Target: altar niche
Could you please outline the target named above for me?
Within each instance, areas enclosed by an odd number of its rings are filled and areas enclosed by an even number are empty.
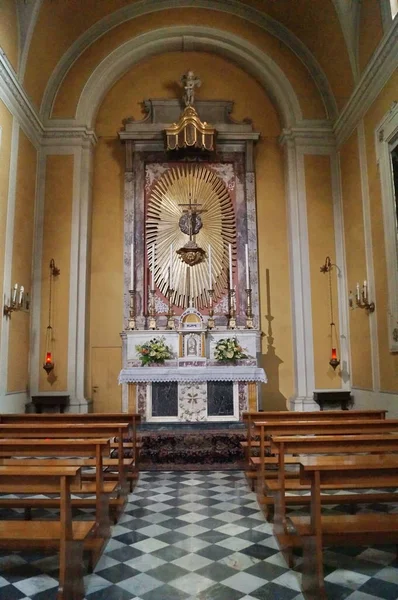
[[[238,383],[210,381],[191,384],[185,384],[174,382],[156,382],[147,385],[146,421],[151,422],[169,422],[228,421],[239,421],[239,396]]]

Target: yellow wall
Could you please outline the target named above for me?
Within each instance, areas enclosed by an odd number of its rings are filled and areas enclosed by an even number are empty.
[[[69,284],[70,268],[73,166],[74,161],[73,156],[67,155],[48,156],[46,166],[44,220],[42,264],[41,308],[40,347],[39,369],[40,375],[39,391],[65,391],[67,388],[69,303]],[[56,265],[61,271],[53,286],[53,347],[55,368],[48,378],[42,367],[45,356],[45,336],[48,323],[49,299],[49,263],[53,257]]]
[[[328,255],[331,259],[332,263],[336,263],[333,204],[330,157],[305,155],[305,177],[307,204],[307,213],[310,265],[312,314],[315,379],[315,388],[320,389],[337,388],[341,387],[340,371],[338,367],[335,372],[329,364],[332,343],[330,328],[331,321],[329,283],[329,274],[321,274],[320,268]],[[338,309],[336,279],[338,270],[334,266],[331,272],[332,289],[333,317],[336,325],[337,345],[338,357],[340,347]],[[333,347],[336,347],[336,337],[333,331]]]
[[[18,49],[19,45],[18,38],[18,27],[16,1],[14,0],[0,0],[0,46],[5,53],[14,70],[17,71],[18,67]]]
[[[362,72],[365,68],[380,41],[383,36],[383,31],[381,15],[380,3],[373,0],[361,0],[360,9],[360,19],[359,32],[358,51],[360,72]]]
[[[20,130],[16,182],[16,191],[11,281],[25,286],[25,292],[31,293],[32,282],[31,278],[34,225],[34,216],[36,184],[37,151],[25,134]],[[27,390],[29,381],[29,347],[30,313],[24,312],[14,312],[10,321],[8,357],[8,392]]]
[[[206,99],[228,98],[236,101],[233,117],[238,120],[248,116],[253,119],[254,129],[261,132],[261,139],[256,148],[256,157],[259,236],[260,286],[262,317],[267,311],[267,291],[266,268],[269,272],[273,338],[273,348],[267,352],[267,340],[264,340],[263,363],[268,372],[273,369],[272,384],[264,387],[264,402],[267,406],[286,408],[286,400],[293,392],[293,371],[289,275],[283,155],[277,140],[280,130],[280,123],[274,108],[259,84],[233,64],[215,55],[192,53],[172,53],[143,61],[119,80],[106,96],[98,113],[96,130],[99,140],[96,152],[93,194],[92,272],[91,279],[91,347],[113,347],[121,345],[119,335],[122,328],[123,274],[123,194],[124,150],[117,137],[123,118],[132,114],[135,118],[142,118],[140,104],[144,98],[175,98],[174,83],[188,67],[199,73],[204,82],[213,81],[203,94]],[[263,320],[262,327],[266,328],[267,323]]]
[[[366,271],[365,248],[362,203],[362,195],[360,173],[358,137],[355,131],[341,149],[341,168],[343,203],[344,227],[346,258],[346,267],[348,288],[355,296],[355,287],[357,282],[361,283],[367,278]],[[359,388],[372,389],[372,372],[370,339],[369,318],[364,310],[358,308],[349,312],[349,317],[352,372],[352,385]]]
[[[289,2],[276,2],[272,0],[244,0],[241,4],[248,4],[279,21],[299,37],[315,56],[329,80],[340,109],[353,90],[353,81],[347,52],[339,21],[332,0],[295,0],[293,11]],[[56,3],[46,0],[42,6],[30,49],[25,80],[28,92],[38,107],[47,82],[52,71],[64,52],[84,31],[105,15],[126,6],[125,0],[108,0],[102,3],[95,0],[87,0],[83,3],[72,0],[64,0]],[[229,28],[230,18],[226,13],[213,10],[183,9],[179,8],[161,13],[160,20],[156,14],[143,18],[153,20],[150,29],[155,29],[155,20],[162,26],[181,23],[199,23],[210,27]],[[297,92],[308,100],[309,90],[313,91],[313,84],[302,64],[302,71]],[[238,34],[244,36],[255,29],[246,21],[236,18]],[[123,37],[122,30],[131,31],[127,38],[132,37],[135,26],[127,22],[124,26],[116,28],[116,36],[120,43]],[[273,40],[272,46],[279,47],[279,56],[290,54],[280,41]],[[105,48],[108,43],[104,37],[98,44]],[[260,37],[268,37],[263,30],[258,30]],[[310,108],[304,104],[304,113]],[[52,52],[47,52],[50,44]],[[112,32],[105,37],[113,36]],[[340,69],[334,68],[337,63]]]
[[[240,19],[224,14],[222,20],[214,21],[214,12],[196,9],[178,9],[154,14],[129,21],[112,30],[86,50],[68,72],[58,92],[54,106],[53,117],[65,118],[74,116],[78,100],[85,83],[95,67],[116,47],[140,34],[156,29],[176,25],[191,24],[202,25],[209,22],[213,28],[216,22],[218,28],[228,31],[252,43],[264,52],[279,65],[290,81],[296,92],[305,118],[325,118],[325,112],[318,91],[307,70],[297,57],[282,44],[259,28]],[[197,70],[203,81],[201,92],[206,99],[210,95],[213,88],[219,85],[212,74],[206,80],[203,76],[200,64]],[[181,69],[176,81],[180,80],[182,71]],[[173,86],[174,81],[168,83]]]
[[[375,300],[377,313],[378,337],[380,364],[380,386],[383,391],[398,391],[398,353],[391,354],[388,348],[387,295],[387,279],[383,221],[380,179],[376,159],[374,131],[381,121],[385,114],[390,108],[393,102],[397,100],[398,80],[398,72],[395,73],[383,90],[368,112],[364,120],[368,169],[368,176],[372,229],[372,237],[376,292]]]
[[[5,240],[8,198],[11,143],[13,118],[0,99],[0,126],[1,130],[0,149],[0,289],[1,297],[6,297],[6,301],[9,302],[9,298],[10,290],[3,290],[4,272]],[[0,332],[3,325],[3,319],[0,319]]]

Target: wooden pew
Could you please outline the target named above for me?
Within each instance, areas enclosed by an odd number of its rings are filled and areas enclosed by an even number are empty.
[[[59,550],[59,579],[58,600],[83,600],[84,596],[83,571],[83,545],[95,526],[95,521],[72,521],[71,504],[71,488],[80,486],[80,467],[31,468],[25,467],[0,466],[0,491],[7,493],[55,493],[60,495],[60,516],[59,521],[35,521],[30,522],[13,520],[0,522],[0,548],[7,550],[46,549],[53,548]]]
[[[127,472],[124,461],[124,437],[131,434],[132,430],[131,424],[126,422],[118,423],[65,423],[53,422],[47,423],[35,422],[34,427],[28,423],[24,423],[6,424],[0,423],[0,438],[24,439],[45,437],[53,439],[62,438],[82,438],[86,439],[102,437],[112,438],[116,437],[118,440],[118,462],[117,479],[120,490],[120,497],[127,498]]]
[[[245,461],[247,466],[246,475],[251,482],[252,489],[254,489],[254,481],[256,477],[256,473],[251,462],[254,447],[259,450],[260,442],[257,437],[254,427],[254,423],[259,421],[306,420],[336,420],[347,419],[351,420],[358,419],[385,419],[388,411],[375,409],[365,410],[352,410],[348,411],[344,410],[308,411],[304,412],[298,411],[244,411],[241,418],[247,427],[247,441],[240,442],[245,454]]]
[[[398,514],[389,514],[325,515],[321,515],[321,493],[322,485],[340,485],[342,488],[353,485],[358,488],[398,488],[398,457],[387,455],[371,455],[369,456],[343,456],[302,458],[300,462],[300,481],[311,486],[311,513],[309,517],[299,516],[291,517],[292,524],[303,542],[303,575],[302,584],[304,596],[308,600],[325,600],[327,596],[324,585],[323,568],[323,546],[341,545],[368,545],[384,543],[389,544],[398,542]]]
[[[76,498],[71,500],[72,506],[83,508],[95,508],[95,519],[96,525],[90,538],[86,540],[85,547],[90,553],[90,569],[94,566],[110,536],[109,509],[109,496],[113,491],[116,484],[103,482],[103,458],[109,455],[109,439],[72,440],[59,439],[55,440],[39,439],[26,439],[14,440],[0,439],[0,462],[10,461],[9,466],[23,465],[26,469],[31,467],[31,456],[46,457],[47,466],[43,466],[40,458],[34,459],[39,468],[45,468],[52,465],[47,460],[53,464],[62,466],[62,462],[58,463],[59,458],[51,459],[47,457],[68,457],[67,465],[81,467],[82,458],[73,459],[70,457],[88,457],[91,462],[94,456],[96,471],[96,480],[94,484],[81,481],[78,488],[72,488],[73,493],[94,495],[94,498]],[[28,511],[32,508],[60,508],[60,498],[6,498],[0,497],[0,508],[23,508]],[[15,459],[9,459],[10,456],[18,456],[23,458]],[[24,457],[28,457],[28,464],[24,464]],[[114,503],[119,509],[119,499]],[[18,465],[14,464],[18,461]]]
[[[39,414],[33,413],[13,413],[11,414],[0,414],[0,423],[8,424],[37,423],[35,422],[50,423],[79,423],[83,424],[94,423],[120,423],[127,422],[131,424],[131,445],[135,466],[138,470],[140,444],[137,438],[137,428],[141,422],[141,415],[137,413],[43,413]],[[125,443],[124,448],[128,447]]]
[[[287,561],[291,565],[293,560],[292,549],[298,539],[289,534],[288,520],[286,513],[286,505],[305,505],[310,503],[310,496],[287,496],[285,492],[302,492],[310,489],[308,485],[303,485],[298,477],[286,479],[285,462],[288,455],[318,454],[339,455],[348,455],[370,453],[398,453],[398,434],[392,434],[326,436],[271,436],[271,450],[278,456],[278,479],[273,481],[267,480],[265,484],[264,495],[261,500],[262,506],[266,506],[269,515],[271,506],[275,505],[274,532]],[[398,494],[394,492],[389,493],[382,491],[369,493],[357,492],[349,492],[347,487],[347,493],[332,494],[322,493],[321,498],[322,504],[350,505],[354,510],[358,503],[383,502],[398,502]],[[342,485],[326,485],[321,491],[342,489]],[[295,461],[299,466],[302,456],[296,456]],[[334,461],[334,456],[329,456],[330,461]]]
[[[257,493],[262,494],[263,487],[266,476],[266,466],[267,458],[265,454],[266,447],[270,446],[269,436],[274,435],[342,435],[346,434],[350,435],[357,434],[398,432],[398,419],[373,419],[371,420],[361,419],[355,420],[327,420],[323,421],[313,420],[263,421],[256,421],[254,425],[255,430],[260,440],[260,456],[252,458],[251,462],[258,471],[257,478]]]

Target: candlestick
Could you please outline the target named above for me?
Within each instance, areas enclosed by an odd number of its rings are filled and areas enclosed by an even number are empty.
[[[212,282],[212,252],[211,247],[212,246],[208,245],[208,264],[209,284],[209,290],[211,290],[213,289]]]
[[[229,310],[228,329],[236,329],[236,294],[235,289],[230,288],[229,293]]]
[[[18,288],[18,285],[19,284],[15,283],[12,294],[12,305],[15,305],[16,303],[17,292]]]
[[[231,244],[228,244],[229,258],[229,287],[231,291],[232,289],[232,248]]]
[[[132,289],[129,290],[130,296],[129,316],[128,323],[128,330],[132,330],[136,329],[135,308],[135,291]]]
[[[175,322],[173,318],[174,314],[173,309],[173,299],[174,289],[173,289],[169,287],[168,292],[168,299],[169,305],[168,303],[167,324],[167,329],[175,329]]]
[[[152,244],[152,262],[151,281],[151,290],[154,290],[155,288],[155,282],[154,284],[155,278],[155,246],[156,245]]]
[[[153,330],[157,329],[156,316],[155,294],[155,290],[151,288],[149,295],[149,305],[148,309],[149,315],[148,325],[148,329],[153,329]]]
[[[360,289],[359,284],[357,281],[356,288],[356,295],[357,301],[360,301]]]
[[[170,247],[170,263],[169,267],[170,271],[169,278],[169,288],[173,288],[173,244],[171,244]]]
[[[247,297],[246,314],[246,328],[249,329],[253,329],[254,325],[253,323],[252,302],[252,290],[249,288],[245,289]]]
[[[214,289],[210,289],[208,290],[209,294],[209,316],[207,324],[208,329],[213,329],[215,326],[214,314],[213,303]]]
[[[250,278],[249,261],[248,244],[245,244],[245,255],[246,275],[246,289],[249,289],[250,287]]]
[[[367,288],[367,282],[368,281],[364,280],[363,287],[363,296],[365,303],[367,300],[368,293]]]
[[[135,244],[131,243],[131,250],[130,252],[131,256],[130,275],[130,290],[134,290],[134,245]]]

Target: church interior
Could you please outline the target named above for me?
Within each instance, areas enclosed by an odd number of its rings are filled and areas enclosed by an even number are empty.
[[[398,417],[398,0],[0,0],[0,467],[0,598],[7,600],[158,600],[346,599],[351,600],[398,599],[398,573],[395,550],[398,530],[394,492],[388,510],[377,488],[398,487],[395,461],[358,457],[345,464],[347,495],[342,494],[333,477],[344,487],[340,457],[314,465],[298,458],[307,453],[334,454],[333,444],[316,436],[332,434],[342,454],[398,451]],[[353,468],[372,495],[375,531],[365,531],[362,508],[344,526],[356,545],[365,541],[367,549],[345,548],[331,528],[323,536],[338,547],[326,550],[315,531],[325,510],[330,521],[358,499]],[[60,559],[18,552],[34,546],[40,522],[30,516],[60,507],[60,528],[43,546],[60,545]],[[311,524],[304,523],[297,500],[285,508],[289,479],[298,464],[301,478],[292,494],[310,490]],[[341,494],[340,504],[321,497],[322,479]],[[98,500],[79,500],[70,495],[76,488],[91,489]],[[72,507],[86,528],[73,538]],[[18,510],[25,514],[24,533],[17,533],[13,521]],[[95,521],[84,521],[86,506],[94,508]],[[276,436],[295,436],[291,448]],[[47,474],[31,463],[40,456]],[[82,572],[83,550],[92,556]],[[96,468],[90,480],[82,466]],[[291,524],[302,543],[292,542]],[[19,496],[32,491],[32,504]],[[40,491],[51,496],[40,504]]]

